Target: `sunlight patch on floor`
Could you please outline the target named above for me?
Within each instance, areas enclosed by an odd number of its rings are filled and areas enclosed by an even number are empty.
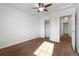
[[[44,42],[39,46],[41,47],[37,47],[39,48],[33,53],[37,56],[52,56],[54,45],[54,43],[48,42],[44,41],[46,42]]]

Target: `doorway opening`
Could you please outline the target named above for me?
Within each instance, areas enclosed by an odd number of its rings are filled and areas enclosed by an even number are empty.
[[[69,16],[64,16],[60,17],[60,38],[63,37],[71,37],[72,32],[71,31],[71,15],[67,15]]]
[[[69,23],[63,23],[63,34],[66,35],[70,35],[70,31],[69,33],[70,30],[69,27]]]
[[[49,31],[50,33],[50,24],[49,20],[45,20],[45,37],[48,38],[49,38],[49,33],[50,35]]]

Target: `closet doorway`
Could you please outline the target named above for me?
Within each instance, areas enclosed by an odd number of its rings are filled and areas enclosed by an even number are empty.
[[[50,38],[49,37],[50,32],[49,34],[50,31],[50,25],[49,20],[45,20],[45,37],[46,37]]]

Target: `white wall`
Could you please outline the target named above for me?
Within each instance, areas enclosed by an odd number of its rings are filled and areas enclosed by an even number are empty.
[[[79,4],[75,4],[75,6],[74,6],[76,10],[76,17],[75,15],[76,19],[76,24],[75,22],[76,28],[76,46],[78,53],[79,51]]]
[[[14,8],[7,6],[9,5],[0,4],[0,48],[2,48],[12,45],[22,42],[35,38],[40,37],[40,22],[39,18],[33,16],[18,10]]]
[[[60,30],[59,25],[60,27],[59,23],[60,25],[60,20],[58,18],[57,14],[52,13],[54,14],[51,15],[50,24],[50,40],[57,42],[59,42],[60,36]]]

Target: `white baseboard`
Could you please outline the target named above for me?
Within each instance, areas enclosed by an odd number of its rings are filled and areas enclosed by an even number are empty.
[[[37,37],[31,37],[24,39],[20,41],[11,43],[12,44],[7,44],[3,46],[0,47],[0,49],[6,48],[17,44],[27,41],[31,40],[35,38],[39,38]]]
[[[79,53],[79,49],[76,49],[78,53]]]

